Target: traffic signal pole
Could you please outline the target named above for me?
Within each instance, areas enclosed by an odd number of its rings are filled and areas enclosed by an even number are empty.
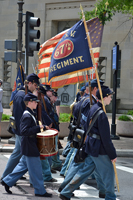
[[[18,73],[20,62],[21,62],[22,54],[22,30],[23,24],[22,20],[23,14],[23,4],[24,4],[23,0],[18,0],[17,5],[18,3],[18,42],[17,57],[17,71]]]

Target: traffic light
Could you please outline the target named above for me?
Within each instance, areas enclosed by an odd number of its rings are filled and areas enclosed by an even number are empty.
[[[26,14],[26,32],[25,39],[26,51],[26,55],[29,56],[33,56],[33,52],[36,51],[38,51],[40,47],[40,43],[38,42],[34,42],[34,39],[39,39],[40,37],[40,32],[39,30],[35,30],[34,27],[39,27],[40,25],[40,18],[38,18],[34,17],[34,13],[30,12],[27,11]]]
[[[6,82],[7,82],[7,81],[11,76],[11,65],[7,63],[9,62],[4,60],[3,63],[3,81]]]
[[[99,79],[105,81],[106,73],[107,57],[99,57],[98,67],[98,71]]]
[[[4,60],[7,61],[16,62],[17,64],[17,40],[15,39],[11,40],[13,39],[6,39],[5,42],[5,49],[9,50],[13,50],[11,51],[5,51],[4,54]]]

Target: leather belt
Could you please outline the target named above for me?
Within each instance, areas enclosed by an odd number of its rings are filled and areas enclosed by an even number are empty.
[[[100,140],[100,136],[96,134],[92,133],[89,133],[89,136],[95,139],[96,139]]]

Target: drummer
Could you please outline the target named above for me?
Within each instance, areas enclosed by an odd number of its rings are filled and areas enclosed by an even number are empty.
[[[37,146],[36,135],[37,133],[41,132],[41,128],[45,130],[50,128],[47,126],[41,125],[37,125],[38,123],[35,117],[35,113],[34,113],[33,109],[36,109],[38,100],[37,101],[37,96],[31,93],[28,93],[28,94],[24,96],[24,100],[26,107],[27,107],[22,116],[20,123],[20,133],[22,136],[21,144],[21,148],[22,156],[19,162],[13,171],[13,172],[8,175],[2,180],[1,184],[4,186],[7,193],[12,194],[12,192],[8,189],[13,186],[15,186],[14,185],[18,179],[24,175],[27,171],[29,171],[30,179],[32,183],[34,188],[35,196],[44,197],[52,197],[52,194],[46,192],[44,185],[42,174],[42,169],[40,159],[40,154]]]

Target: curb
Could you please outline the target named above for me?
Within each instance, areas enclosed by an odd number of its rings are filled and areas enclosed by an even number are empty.
[[[14,147],[0,147],[0,152],[8,152],[12,153],[14,149]]]
[[[133,150],[129,149],[116,149],[117,157],[133,157]]]
[[[129,149],[116,149],[117,157],[133,157],[133,150]],[[14,149],[14,147],[0,147],[0,152],[12,153],[12,152]],[[63,149],[59,149],[59,154],[62,155],[62,153]]]

